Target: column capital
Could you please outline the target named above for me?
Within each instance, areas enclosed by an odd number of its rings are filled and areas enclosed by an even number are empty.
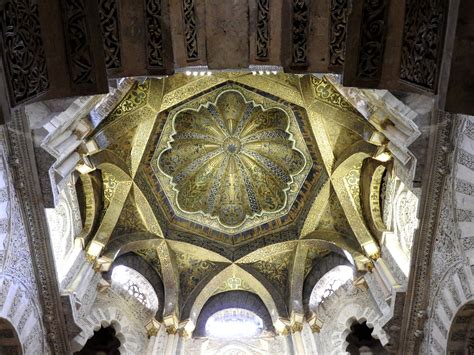
[[[195,328],[195,326],[194,322],[190,319],[187,319],[179,323],[179,327],[178,332],[179,336],[183,337],[184,338],[190,338]]]
[[[158,336],[157,335],[162,324],[155,319],[154,318],[148,322],[145,326],[145,328],[149,337],[156,336]]]
[[[290,324],[290,329],[292,333],[301,332],[303,328],[304,316],[304,314],[295,312],[294,311],[291,313]]]
[[[179,321],[177,315],[173,312],[163,318],[163,322],[166,328],[165,328],[167,333],[171,335],[173,335],[177,333],[179,326]]]
[[[308,319],[308,323],[313,333],[319,333],[324,323],[323,322],[317,315],[313,313],[313,315]]]

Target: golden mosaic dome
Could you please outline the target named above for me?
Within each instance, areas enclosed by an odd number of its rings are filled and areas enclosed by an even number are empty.
[[[217,220],[222,227],[236,228],[242,225],[245,221],[280,212],[288,205],[289,191],[295,185],[295,176],[302,173],[307,164],[307,158],[295,145],[295,140],[291,129],[292,121],[288,112],[277,106],[266,105],[247,98],[240,91],[229,89],[220,92],[215,100],[202,103],[196,108],[184,108],[174,113],[166,147],[158,156],[158,167],[167,176],[175,194],[175,201],[181,211],[192,214],[197,214],[211,220]]]

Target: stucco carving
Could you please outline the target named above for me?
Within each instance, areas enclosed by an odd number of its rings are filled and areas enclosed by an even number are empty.
[[[427,313],[427,321],[425,327],[426,334],[423,344],[423,351],[427,353],[444,353],[447,349],[448,336],[454,316],[461,307],[472,299],[474,280],[470,267],[472,263],[468,258],[470,247],[469,243],[464,243],[464,236],[469,229],[470,221],[460,217],[459,208],[469,208],[466,204],[466,196],[470,195],[471,180],[465,181],[467,169],[471,169],[468,159],[462,158],[470,154],[465,149],[473,145],[470,135],[471,119],[457,116],[457,128],[453,136],[453,140],[456,144],[456,148],[450,160],[453,167],[451,174],[447,177],[441,197],[441,210],[432,257],[430,287],[430,301]]]
[[[0,127],[0,194],[2,198],[0,205],[0,213],[2,217],[3,233],[0,248],[0,303],[0,317],[6,318],[16,330],[25,353],[46,353],[45,331],[42,323],[42,311],[38,299],[39,295],[33,271],[33,267],[23,219],[18,202],[16,193],[10,173],[7,166],[7,154],[3,129]]]

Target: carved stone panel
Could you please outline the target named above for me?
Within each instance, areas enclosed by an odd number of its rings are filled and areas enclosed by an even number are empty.
[[[291,54],[292,58],[291,65],[294,67],[303,67],[307,66],[307,48],[309,20],[309,7],[308,0],[292,0],[292,49]]]
[[[102,31],[104,45],[106,66],[108,70],[120,69],[122,64],[121,57],[121,44],[120,40],[118,7],[117,6],[117,0],[99,0],[99,12],[100,24]]]
[[[348,6],[349,4],[349,0],[331,0],[330,19],[330,42],[329,46],[330,56],[330,67],[335,68],[342,67],[344,63],[345,47],[347,28],[347,23],[349,10]]]
[[[270,37],[270,0],[257,0],[257,13],[256,36],[256,59],[262,61],[268,60],[269,53]]]
[[[104,92],[107,92],[108,88],[105,67],[103,45],[101,37],[96,35],[100,32],[98,8],[97,3],[90,2],[83,0],[69,0],[61,2],[65,46],[66,50],[66,55],[69,66],[69,70],[70,78],[74,93],[78,95],[96,94]]]
[[[64,1],[64,10],[65,32],[68,53],[70,64],[71,78],[74,83],[82,83],[91,84],[95,82],[92,72],[92,55],[90,45],[90,34],[87,27],[86,18],[85,5],[84,1],[78,0],[71,1]]]
[[[183,10],[184,26],[185,42],[187,58],[187,61],[193,61],[199,59],[198,40],[198,35],[196,17],[196,13],[194,4],[194,0],[183,0]]]
[[[5,80],[8,86],[10,102],[12,106],[22,103],[35,98],[46,92],[49,87],[49,81],[38,15],[38,10],[37,1],[23,0],[15,1],[9,0],[4,2],[0,7],[0,29],[1,45],[3,52],[3,63],[6,77]]]
[[[408,83],[420,86],[433,92],[436,86],[440,60],[443,48],[443,35],[444,29],[446,1],[440,0],[406,0],[404,28],[401,59],[400,78]]]
[[[134,29],[144,36],[143,40],[145,43],[145,62],[146,71],[141,75],[160,75],[171,74],[174,68],[173,61],[173,57],[171,41],[169,18],[168,1],[164,0],[144,0],[144,13],[138,15],[137,20],[143,16],[144,29],[139,25]],[[129,55],[132,62],[137,54],[130,51]],[[126,6],[136,7],[136,5],[132,2]],[[135,26],[135,23],[129,21],[131,26]]]
[[[362,21],[357,74],[358,79],[367,80],[375,80],[380,79],[383,60],[385,41],[386,25],[386,19],[388,7],[387,0],[367,0],[363,2],[362,15]]]
[[[145,22],[147,65],[149,69],[164,69],[163,48],[163,39],[161,18],[162,16],[162,9],[161,0],[145,0]]]

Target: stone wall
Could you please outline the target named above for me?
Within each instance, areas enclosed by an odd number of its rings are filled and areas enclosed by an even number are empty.
[[[447,350],[448,339],[454,318],[459,309],[474,298],[474,277],[472,271],[473,260],[474,216],[474,118],[464,116],[456,116],[457,129],[453,138],[454,151],[451,156],[452,169],[445,182],[441,198],[441,208],[432,258],[429,297],[429,306],[426,312],[427,321],[425,327],[422,354],[444,354]],[[422,313],[420,317],[426,316]]]
[[[8,155],[3,127],[0,127],[0,317],[8,320],[13,326],[18,335],[24,354],[47,354],[47,346],[44,328],[42,322],[42,312],[38,297],[38,291],[34,274],[30,251],[16,190],[15,182],[8,167]]]

